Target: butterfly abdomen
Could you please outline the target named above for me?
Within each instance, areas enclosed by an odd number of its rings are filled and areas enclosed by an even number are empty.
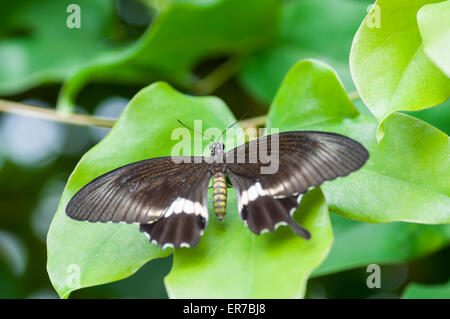
[[[226,180],[224,174],[220,172],[215,172],[213,180],[213,203],[215,215],[222,221],[226,213],[227,190]]]

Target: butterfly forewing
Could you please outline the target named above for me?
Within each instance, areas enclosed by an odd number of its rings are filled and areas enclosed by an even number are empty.
[[[266,231],[273,231],[279,225],[289,225],[296,233],[305,238],[309,237],[309,233],[294,222],[292,218],[292,214],[299,204],[301,195],[311,188],[338,177],[345,176],[361,167],[368,158],[368,152],[361,144],[347,137],[333,133],[305,131],[287,132],[259,138],[233,149],[226,154],[227,162],[226,171],[238,193],[238,199],[240,215],[251,230],[257,234]],[[263,174],[263,168],[269,168],[272,164],[273,173]],[[265,151],[261,153],[260,149],[267,151],[268,157],[264,158]],[[229,163],[232,158],[237,160],[233,163]]]
[[[191,240],[198,242],[197,237],[205,227],[208,215],[206,209],[207,186],[211,176],[209,166],[202,158],[181,158],[163,157],[141,161],[123,166],[98,177],[86,185],[75,194],[66,207],[66,212],[69,217],[77,220],[95,222],[116,222],[137,223],[143,225],[154,224],[156,227],[147,227],[141,226],[141,231],[145,231],[150,237],[160,245],[178,243],[192,244]],[[183,220],[201,226],[200,229],[195,228],[185,229],[183,233],[173,233],[173,229],[168,229],[183,222]],[[163,242],[159,243],[158,238],[162,238]],[[168,236],[169,230],[173,237]],[[154,232],[159,236],[152,236]],[[187,200],[181,202],[182,198]]]

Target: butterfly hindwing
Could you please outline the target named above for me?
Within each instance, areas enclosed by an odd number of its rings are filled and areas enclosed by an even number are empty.
[[[148,235],[150,242],[153,242],[164,248],[169,247],[179,248],[180,247],[191,247],[197,245],[203,232],[206,227],[208,221],[207,200],[207,196],[209,177],[199,176],[199,183],[191,188],[190,190],[175,199],[166,211],[161,219],[153,223],[145,224],[141,224],[140,230]]]
[[[96,178],[81,189],[75,194],[66,207],[66,214],[70,217],[77,220],[95,222],[121,222],[141,224],[141,230],[149,234],[152,239],[161,245],[171,243],[172,238],[176,243],[181,238],[186,239],[182,242],[187,244],[195,242],[206,225],[207,218],[206,207],[207,185],[211,177],[209,165],[202,160],[194,160],[194,158],[183,158],[161,157],[137,162],[120,167]],[[183,227],[183,236],[171,227],[182,224],[195,226],[191,228]],[[157,239],[158,236],[164,240],[161,244]],[[155,223],[155,227],[147,226]],[[181,199],[187,199],[181,204]],[[169,233],[175,237],[170,237]],[[157,233],[154,237],[153,232]]]
[[[318,186],[325,182],[348,174],[360,168],[366,161],[368,157],[367,150],[359,143],[349,138],[333,133],[306,131],[286,132],[259,138],[242,145],[226,153],[227,162],[226,171],[238,193],[239,208],[241,217],[252,231],[258,234],[263,230],[274,231],[277,225],[284,222],[302,237],[308,237],[309,233],[303,231],[291,218],[291,214],[298,206],[300,196],[313,187]],[[266,143],[264,150],[269,150],[269,162],[261,157],[260,149],[262,143]],[[276,163],[277,170],[269,174],[262,174],[262,168],[267,167]],[[231,158],[235,160],[231,164]]]
[[[310,239],[310,233],[304,228],[296,223],[292,218],[295,210],[299,205],[302,195],[283,196],[278,198],[265,193],[259,182],[248,178],[231,174],[230,177],[232,181],[233,185],[237,192],[239,209],[239,213],[241,217],[251,231],[258,235],[267,231],[272,232],[282,225],[288,226],[292,228],[296,234],[306,239]]]

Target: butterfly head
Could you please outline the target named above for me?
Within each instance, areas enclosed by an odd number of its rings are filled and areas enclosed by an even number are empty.
[[[215,156],[220,155],[224,153],[224,144],[222,143],[217,142],[210,144],[210,146],[211,156]]]

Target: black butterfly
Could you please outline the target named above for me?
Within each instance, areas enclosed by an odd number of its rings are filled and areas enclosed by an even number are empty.
[[[345,176],[363,166],[369,155],[366,149],[359,143],[344,136],[332,133],[309,131],[292,131],[261,137],[244,144],[225,153],[223,143],[211,143],[211,157],[164,157],[148,159],[123,166],[98,177],[86,185],[73,196],[66,208],[66,214],[75,220],[95,222],[123,222],[140,224],[140,230],[148,235],[151,242],[163,247],[189,247],[197,245],[208,221],[207,198],[209,181],[213,176],[213,192],[214,210],[218,218],[222,219],[225,214],[227,184],[226,186],[225,175],[229,176],[237,195],[240,216],[252,232],[260,234],[266,231],[273,232],[279,225],[286,225],[292,228],[295,233],[306,239],[310,239],[310,233],[292,219],[293,211],[299,206],[301,196],[311,188],[338,177]],[[264,147],[271,151],[269,160],[258,151]],[[277,166],[277,171],[267,174],[261,172]]]

